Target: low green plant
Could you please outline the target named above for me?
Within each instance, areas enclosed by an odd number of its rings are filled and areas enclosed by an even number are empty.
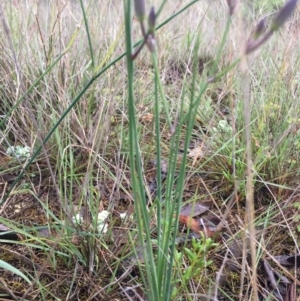
[[[207,259],[207,255],[209,251],[219,245],[212,240],[214,239],[202,237],[202,239],[197,239],[193,237],[190,246],[186,246],[180,251],[175,250],[174,260],[175,272],[173,285],[172,296],[171,300],[181,295],[185,292],[188,286],[189,282],[193,279],[197,282],[197,278],[203,274],[203,270],[205,269],[213,263],[213,261]],[[185,263],[183,266],[183,260]]]

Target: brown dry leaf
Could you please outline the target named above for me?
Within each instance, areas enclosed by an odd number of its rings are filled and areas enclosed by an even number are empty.
[[[274,259],[278,261],[281,265],[286,266],[291,266],[300,267],[300,254],[297,254],[293,255],[282,255],[274,256]]]
[[[300,296],[297,300],[296,293],[296,288],[294,283],[290,283],[288,286],[287,291],[287,295],[286,293],[284,301],[300,301]]]
[[[78,236],[76,235],[74,235],[71,237],[71,241],[75,246],[79,246],[80,244],[80,240]]]
[[[212,202],[193,202],[195,203],[186,204],[183,206],[180,212],[181,215],[184,215],[194,217],[202,214],[209,210],[209,209],[212,204]]]
[[[141,122],[144,123],[152,123],[154,115],[150,113],[146,113],[142,115],[141,118]]]
[[[7,155],[2,152],[0,152],[0,165],[3,165],[5,168],[7,164],[11,161],[13,161],[13,158]]]
[[[188,153],[188,157],[193,158],[193,162],[192,165],[193,167],[196,163],[196,161],[202,157],[203,157],[204,154],[202,148],[203,150],[203,146],[201,145],[199,146],[198,146],[194,148]]]

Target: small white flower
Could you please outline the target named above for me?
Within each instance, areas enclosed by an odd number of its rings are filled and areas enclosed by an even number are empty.
[[[78,224],[79,224],[83,223],[83,219],[80,213],[77,213],[76,215],[72,217],[72,219],[73,223]]]
[[[133,218],[133,214],[129,214],[126,212],[122,212],[124,213],[120,213],[119,215],[122,220],[128,219],[132,220]]]
[[[120,213],[120,217],[123,221],[126,217],[127,215],[127,212],[122,212],[124,213]]]
[[[108,217],[110,213],[108,211],[104,210],[103,211],[98,213],[98,215],[97,226],[98,232],[102,233],[106,233],[108,230],[108,224],[106,223],[105,222]]]
[[[108,230],[108,224],[107,223],[105,224],[101,223],[103,224],[98,224],[97,228],[99,233],[106,233]]]
[[[106,220],[110,213],[108,211],[104,210],[103,211],[98,213],[98,223],[102,223]]]
[[[12,146],[7,148],[6,154],[16,159],[25,159],[30,157],[30,148],[28,146],[22,147],[24,146],[15,146],[17,147]]]
[[[232,130],[232,129],[226,120],[220,120],[218,124],[218,129],[224,132],[230,133]]]

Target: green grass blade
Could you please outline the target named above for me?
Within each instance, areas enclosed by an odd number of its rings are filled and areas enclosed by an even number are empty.
[[[0,259],[0,268],[5,269],[21,277],[30,284],[31,284],[31,282],[27,276],[25,275],[19,270],[14,267],[8,263]]]
[[[84,7],[83,0],[80,0],[80,5],[81,7],[84,20],[85,27],[88,39],[89,49],[90,53],[91,61],[92,70],[94,70],[95,63],[94,60],[94,56],[92,44],[90,33],[88,22],[85,9]]]

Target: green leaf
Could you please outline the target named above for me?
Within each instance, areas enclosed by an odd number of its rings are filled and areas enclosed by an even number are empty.
[[[184,249],[190,261],[193,262],[195,258],[196,254],[194,252],[187,248]]]
[[[15,274],[16,274],[21,277],[30,284],[31,284],[31,282],[28,277],[24,275],[21,271],[17,269],[8,263],[2,260],[0,260],[0,268],[6,269],[7,270]]]
[[[192,267],[190,266],[185,270],[184,275],[183,275],[185,280],[189,281],[192,276]]]
[[[295,202],[293,206],[295,207],[293,208],[300,209],[300,202]]]

